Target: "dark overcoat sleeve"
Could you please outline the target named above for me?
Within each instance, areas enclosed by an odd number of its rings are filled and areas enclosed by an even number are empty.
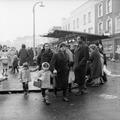
[[[86,45],[83,49],[84,49],[83,53],[84,55],[82,56],[84,56],[80,62],[79,61],[78,66],[83,65],[85,65],[89,59],[89,49]]]
[[[55,68],[56,63],[57,59],[57,55],[55,54],[54,53],[50,62],[50,71],[52,71],[52,73]]]

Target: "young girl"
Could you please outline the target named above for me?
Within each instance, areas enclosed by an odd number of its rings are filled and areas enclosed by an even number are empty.
[[[14,55],[13,58],[12,67],[12,71],[14,74],[17,69],[17,74],[19,72],[18,67],[18,59],[17,55]]]
[[[23,66],[23,68],[21,70],[19,74],[19,78],[23,85],[24,95],[27,95],[28,93],[29,87],[28,83],[31,81],[31,77],[29,68],[28,63],[24,63]]]
[[[8,58],[8,53],[7,46],[4,46],[2,51],[2,55],[0,59],[1,59],[2,67],[3,70],[2,75],[7,77],[9,75],[7,74],[9,61]]]
[[[50,78],[53,77],[53,76],[50,70],[49,69],[50,66],[48,62],[44,62],[43,64],[42,62],[42,70],[39,71],[38,75],[38,79],[41,80],[42,84],[41,87],[42,97],[43,95],[43,100],[46,104],[47,105],[51,104],[50,103],[50,102],[46,93],[46,91],[50,91],[48,90],[52,87],[50,82]]]

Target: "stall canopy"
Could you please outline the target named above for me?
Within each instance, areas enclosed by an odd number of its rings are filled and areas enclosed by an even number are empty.
[[[73,38],[77,36],[84,36],[85,37],[87,41],[96,41],[97,40],[109,38],[109,36],[101,35],[87,33],[74,31],[62,30],[54,30],[45,35],[42,35],[42,37],[50,37],[55,38],[59,38],[63,39],[61,38],[66,39]]]

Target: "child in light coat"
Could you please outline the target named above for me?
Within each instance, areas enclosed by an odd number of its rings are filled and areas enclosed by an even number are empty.
[[[24,93],[24,95],[27,95],[29,90],[29,84],[28,84],[31,80],[31,76],[29,68],[28,63],[24,63],[22,68],[19,74],[19,78],[20,82],[22,82]]]
[[[50,102],[47,95],[46,96],[46,91],[50,91],[48,90],[52,88],[52,86],[50,80],[52,76],[53,78],[53,76],[50,70],[49,69],[50,66],[48,62],[44,62],[43,64],[42,62],[42,70],[39,71],[38,75],[38,79],[41,80],[41,84],[42,82],[41,87],[41,92],[43,97],[43,101],[47,104],[45,105],[49,105],[50,103]]]
[[[8,51],[6,50],[2,50],[2,55],[0,59],[2,64],[2,68],[3,70],[2,75],[7,77],[8,75],[8,66],[9,62],[8,57]]]

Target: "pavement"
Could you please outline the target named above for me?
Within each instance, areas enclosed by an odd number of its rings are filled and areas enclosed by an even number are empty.
[[[62,101],[62,93],[60,90],[58,93],[58,97],[54,96],[53,92],[50,92],[49,96],[51,103],[52,104],[48,106],[46,105],[42,102],[42,97],[40,92],[36,93],[37,92],[30,92],[28,96],[24,96],[23,93],[5,94],[0,94],[0,120],[120,120],[120,77],[108,77],[108,81],[103,85],[99,87],[88,87],[88,94],[77,96],[76,97],[74,93],[78,90],[73,88],[72,93],[68,93],[68,97],[70,100],[70,102],[66,102]],[[112,71],[113,74],[120,74],[120,63],[110,62],[108,64],[108,69]],[[21,88],[19,83],[19,88],[18,90],[21,89]],[[32,85],[30,88],[33,89]],[[16,82],[20,83],[17,80],[16,81]]]
[[[8,72],[8,79],[4,81],[0,82],[0,93],[4,93],[2,94],[10,92],[9,93],[11,92],[12,93],[18,92],[22,92],[23,91],[22,84],[19,80],[18,77],[19,74],[17,73],[13,74],[11,71],[11,69],[9,69]],[[40,89],[34,86],[33,87],[33,83],[34,79],[35,81],[37,77],[37,72],[31,72],[31,76],[32,80],[30,83],[29,81],[29,87],[30,91],[37,91],[35,92],[40,91]],[[0,75],[2,73],[1,69],[0,71]],[[35,69],[33,68],[32,68],[30,69]]]

